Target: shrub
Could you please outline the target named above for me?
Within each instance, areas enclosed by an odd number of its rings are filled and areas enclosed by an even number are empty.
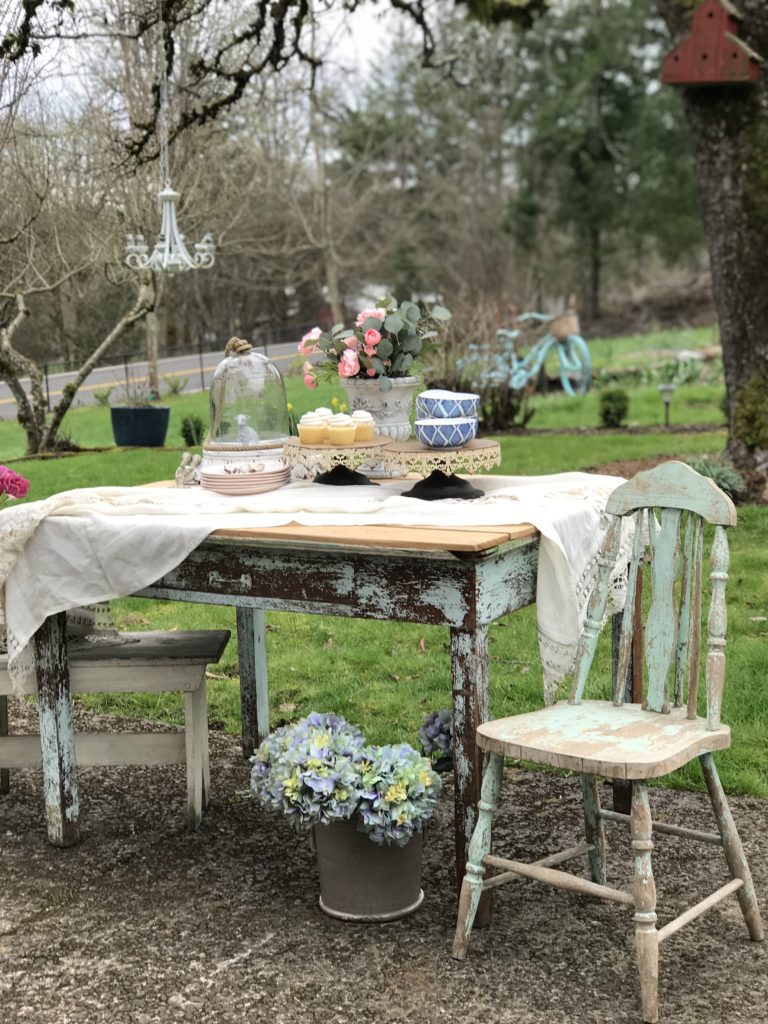
[[[690,459],[686,461],[690,467],[703,476],[710,478],[733,499],[746,490],[745,480],[730,460],[723,456],[713,457],[706,456],[699,459]]]
[[[626,418],[629,408],[629,399],[625,389],[612,387],[604,390],[600,393],[599,408],[600,421],[604,427],[620,427]]]
[[[182,420],[181,427],[181,435],[187,447],[199,447],[202,443],[205,432],[205,422],[200,416],[194,415],[188,415]]]
[[[105,388],[93,391],[93,398],[97,404],[104,407],[108,407],[110,403],[109,404],[110,397],[114,389],[114,386],[109,386]]]
[[[163,379],[168,389],[168,393],[172,395],[177,395],[181,393],[187,385],[189,379],[186,377],[179,377],[171,375],[164,375]]]
[[[768,449],[768,378],[756,371],[738,391],[734,414],[734,432],[736,437],[751,449],[755,448]]]

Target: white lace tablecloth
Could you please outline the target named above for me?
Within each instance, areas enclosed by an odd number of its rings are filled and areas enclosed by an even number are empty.
[[[622,478],[575,473],[535,477],[488,476],[476,480],[486,493],[481,499],[427,502],[401,495],[413,482],[388,482],[379,486],[332,487],[298,482],[275,491],[252,496],[225,496],[200,489],[96,488],[67,491],[41,501],[8,507],[0,513],[0,629],[6,623],[10,677],[17,687],[33,671],[30,638],[49,614],[124,596],[146,587],[180,563],[207,535],[218,528],[269,527],[293,522],[306,525],[367,526],[390,525],[436,527],[533,524],[541,534],[537,589],[537,619],[547,701],[570,668],[596,569],[595,557],[605,529],[604,507],[608,496]],[[613,612],[623,604],[622,569],[628,560],[622,554],[617,565]]]

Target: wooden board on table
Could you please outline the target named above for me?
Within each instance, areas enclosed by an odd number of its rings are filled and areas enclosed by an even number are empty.
[[[214,531],[210,536],[217,538],[265,539],[334,544],[352,547],[469,552],[483,551],[536,536],[538,531],[530,524],[498,526],[445,527],[397,526],[377,525],[373,530],[367,526],[310,526],[291,523],[283,526],[230,529],[225,528]],[[172,481],[159,481],[142,486],[165,488],[174,486]]]

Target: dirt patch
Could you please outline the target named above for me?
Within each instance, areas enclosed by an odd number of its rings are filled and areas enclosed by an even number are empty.
[[[594,467],[590,467],[585,471],[597,474],[620,476],[629,479],[639,472],[651,469],[664,462],[670,461],[672,457],[668,455],[633,460],[619,460],[606,463]]]
[[[80,774],[82,844],[64,851],[47,845],[39,771],[13,772],[11,794],[0,798],[0,1018],[4,1024],[161,1024],[190,1021],[205,1024],[436,1024],[451,1020],[474,1024],[633,1024],[639,1022],[631,917],[627,909],[520,882],[498,892],[493,926],[474,935],[466,963],[457,964],[449,956],[456,912],[452,846],[452,790],[447,784],[425,854],[423,907],[411,917],[385,926],[347,924],[325,917],[318,908],[316,871],[308,841],[247,798],[248,770],[234,738],[212,733],[212,804],[198,833],[183,827],[184,773],[181,767],[86,770]],[[664,944],[661,958],[660,989],[664,1024],[699,1024],[703,1021],[768,1023],[767,947],[750,943],[734,898]],[[575,779],[511,769],[504,786],[496,849],[531,861],[581,839],[580,787]],[[661,924],[727,878],[718,849],[660,836],[654,852]],[[738,798],[732,808],[748,849],[764,914],[768,911],[768,803]],[[704,795],[655,791],[654,812],[660,818],[711,830],[711,816]],[[632,855],[623,829],[610,825],[610,882],[629,884]],[[34,726],[34,709],[12,704],[12,729]],[[110,728],[114,720],[77,713],[78,726]],[[610,787],[601,790],[610,805]]]

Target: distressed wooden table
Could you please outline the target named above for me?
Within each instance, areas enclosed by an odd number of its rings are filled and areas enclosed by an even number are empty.
[[[452,528],[396,527],[311,527],[292,524],[281,527],[215,531],[172,571],[136,595],[150,598],[236,606],[238,630],[244,754],[249,755],[269,728],[264,610],[304,612],[447,626],[450,630],[454,741],[456,861],[458,883],[463,878],[466,845],[473,828],[482,764],[475,740],[476,726],[488,718],[488,627],[491,622],[534,601],[539,533],[531,526]],[[73,746],[64,614],[49,617],[34,637],[37,662],[48,835],[53,844],[66,847],[79,841],[77,779]]]

